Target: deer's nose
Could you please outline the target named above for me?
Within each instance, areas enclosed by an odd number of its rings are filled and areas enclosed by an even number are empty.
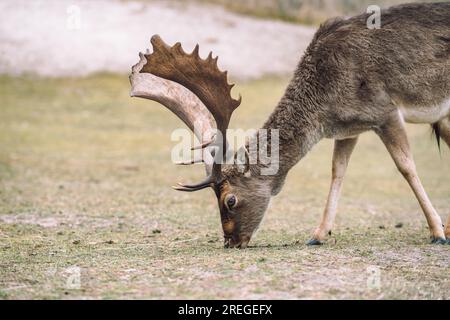
[[[224,248],[230,248],[230,246],[231,238],[226,238],[225,236],[224,241]]]
[[[234,237],[230,235],[226,235],[225,233],[224,238],[224,248],[234,248],[234,247],[236,243],[236,241],[232,238]]]
[[[238,237],[230,236],[226,236],[225,234],[224,239],[224,248],[235,248],[244,249],[247,247],[249,240],[250,242],[250,237],[244,236],[243,237],[237,236]]]

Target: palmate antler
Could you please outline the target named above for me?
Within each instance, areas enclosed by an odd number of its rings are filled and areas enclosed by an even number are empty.
[[[211,52],[205,61],[198,56],[198,44],[191,54],[186,54],[183,50],[180,43],[176,43],[172,48],[166,45],[159,36],[155,35],[151,40],[153,48],[153,53],[144,55],[140,54],[141,61],[133,67],[133,72],[130,78],[132,85],[132,96],[136,96],[154,100],[166,106],[193,130],[194,124],[201,127],[200,132],[196,134],[200,141],[206,141],[199,147],[203,149],[201,161],[205,162],[208,176],[204,181],[193,185],[179,185],[176,189],[182,191],[196,191],[217,184],[221,182],[221,164],[226,155],[227,148],[226,135],[232,112],[240,105],[241,99],[236,100],[231,97],[231,88],[234,86],[227,83],[227,72],[221,72],[217,66],[217,57],[213,59]],[[211,133],[214,126],[211,117],[214,118],[218,132],[214,137]],[[213,155],[209,152],[213,146],[217,148]],[[186,164],[198,162],[198,158]]]

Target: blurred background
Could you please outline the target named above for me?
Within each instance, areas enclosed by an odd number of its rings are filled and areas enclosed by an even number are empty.
[[[138,52],[147,49],[151,35],[159,34],[170,43],[179,41],[190,51],[198,42],[204,56],[211,50],[220,57],[220,66],[230,71],[231,76],[242,79],[257,78],[267,74],[288,75],[295,66],[318,25],[329,17],[347,16],[365,12],[371,1],[335,0],[254,0],[248,1],[228,0],[155,1],[149,0],[133,1],[123,0],[109,1],[99,0],[89,1],[20,0],[0,2],[2,18],[0,29],[1,48],[0,55],[0,74],[15,74],[29,73],[44,76],[79,76],[101,71],[126,73],[135,62]],[[383,7],[402,2],[398,0],[379,0],[376,4]]]
[[[203,1],[199,0],[198,2],[219,4],[232,11],[255,16],[282,20],[311,25],[316,25],[331,17],[340,16],[349,16],[358,14],[364,11],[370,5],[375,4],[381,7],[386,7],[397,4],[405,3],[404,1],[396,0],[382,0],[378,1],[364,0],[356,1],[358,0],[249,0],[245,1],[233,0],[209,0]],[[428,1],[419,1],[423,3]]]
[[[0,298],[240,298],[244,299],[285,298],[450,298],[448,249],[430,247],[425,219],[412,193],[375,135],[363,134],[351,162],[335,228],[329,242],[322,248],[313,249],[303,246],[320,220],[327,195],[331,168],[332,141],[322,141],[291,173],[281,194],[274,199],[261,228],[247,251],[224,250],[216,200],[210,189],[193,194],[177,193],[169,187],[178,181],[198,181],[204,173],[202,166],[176,167],[170,162],[171,132],[183,125],[175,116],[156,103],[129,97],[128,75],[140,52],[149,47],[149,38],[156,33],[170,44],[180,41],[188,52],[199,42],[201,56],[206,57],[210,50],[219,56],[219,65],[237,84],[232,95],[243,94],[243,103],[234,114],[230,127],[247,129],[261,126],[281,97],[294,69],[320,22],[330,17],[351,15],[364,12],[369,4],[387,6],[401,2],[397,0],[259,0],[135,1],[1,0],[0,8]],[[408,127],[420,175],[444,222],[450,213],[450,153],[444,144],[439,152],[428,125]],[[367,269],[377,267],[382,276],[381,287],[367,287]],[[78,269],[79,286],[68,286],[66,279]]]

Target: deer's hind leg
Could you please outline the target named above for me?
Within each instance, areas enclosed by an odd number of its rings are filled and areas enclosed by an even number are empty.
[[[343,180],[348,164],[351,155],[357,142],[358,137],[341,140],[335,140],[332,164],[332,179],[327,202],[320,226],[316,229],[311,240],[306,243],[309,245],[320,245],[322,242],[331,231],[336,214],[338,202],[342,187]]]
[[[439,130],[441,137],[449,147],[450,149],[450,117],[440,121],[438,124]],[[445,235],[447,239],[447,243],[450,244],[450,216],[449,214],[445,228]]]
[[[405,129],[403,120],[399,114],[395,112],[391,116],[377,131],[378,134],[388,150],[397,166],[397,167],[409,184],[413,191],[424,213],[430,229],[432,239],[432,243],[445,243],[446,241],[441,219],[434,208],[418,176],[410,148]]]

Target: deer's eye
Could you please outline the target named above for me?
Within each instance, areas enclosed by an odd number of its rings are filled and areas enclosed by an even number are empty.
[[[226,206],[229,208],[227,209],[231,209],[236,206],[237,202],[237,199],[235,195],[231,194],[230,194],[226,196],[225,200]]]

